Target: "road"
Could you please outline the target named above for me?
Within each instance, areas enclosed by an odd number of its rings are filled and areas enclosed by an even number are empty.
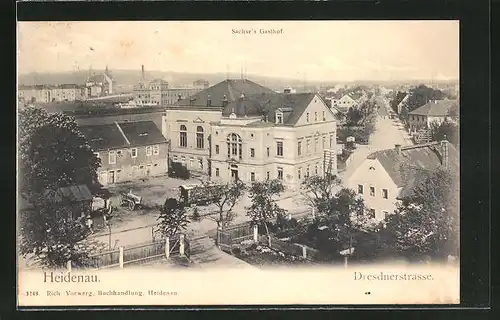
[[[380,107],[375,131],[371,136],[368,145],[358,145],[358,148],[354,152],[350,161],[345,170],[340,175],[342,180],[345,181],[350,177],[368,155],[376,151],[393,148],[396,143],[404,146],[413,144],[403,125],[399,119],[390,119],[389,117],[384,115],[388,114],[389,106],[387,101],[381,97],[377,97],[376,100]]]

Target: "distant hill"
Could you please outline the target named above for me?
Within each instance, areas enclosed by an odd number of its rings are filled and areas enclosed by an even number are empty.
[[[304,80],[271,77],[249,74],[247,78],[259,84],[275,90],[281,90],[286,86],[290,86],[299,90],[320,86],[333,86],[337,84],[371,85],[375,84],[384,85],[417,84],[430,82],[427,80],[402,80],[398,81],[394,80],[390,81],[365,80],[353,81],[308,81],[304,84]],[[146,76],[148,80],[159,78],[167,81],[173,86],[187,85],[198,79],[208,80],[211,86],[228,78],[238,79],[242,76],[238,73],[231,73],[228,75],[225,73],[185,73],[165,71],[150,71],[146,70]],[[74,71],[47,73],[28,73],[19,75],[19,84],[24,85],[47,84],[83,84],[89,75],[89,70]],[[131,91],[134,84],[138,83],[141,79],[141,71],[139,70],[110,70],[111,74],[115,78],[118,91]],[[452,81],[433,81],[436,83],[456,83],[458,80]],[[96,74],[105,72],[103,70],[92,70]]]

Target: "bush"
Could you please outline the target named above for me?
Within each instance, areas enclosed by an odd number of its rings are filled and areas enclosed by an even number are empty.
[[[181,163],[177,162],[169,161],[169,165],[168,176],[174,178],[179,178],[185,180],[189,179],[190,177],[190,173],[188,169]]]
[[[237,246],[233,246],[231,249],[232,254],[237,255],[235,256],[241,255],[242,251],[240,247]]]
[[[197,207],[194,207],[193,212],[191,217],[193,221],[199,221],[201,218],[201,214],[200,216],[199,211]]]

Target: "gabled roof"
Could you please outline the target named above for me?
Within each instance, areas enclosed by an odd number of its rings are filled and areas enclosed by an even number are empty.
[[[211,107],[218,108],[222,108],[224,98],[226,98],[228,102],[236,101],[243,93],[245,96],[249,95],[266,93],[276,93],[272,90],[262,86],[252,81],[244,79],[232,80],[228,79],[212,86],[199,92],[194,95],[179,101],[174,105],[180,106],[207,107],[207,101],[210,96]]]
[[[434,101],[431,101],[424,105],[408,113],[412,115],[432,116],[443,117],[447,115],[450,108],[454,105],[458,105],[458,102],[455,100],[438,100]]]
[[[345,99],[350,100],[353,102],[357,102],[348,94],[346,94],[342,96],[341,101],[342,99],[347,100]]]
[[[55,202],[59,202],[63,200],[67,200],[73,202],[88,201],[94,199],[90,191],[86,185],[74,185],[76,186],[62,187],[60,188],[52,194],[47,191],[47,196],[52,197]]]
[[[387,172],[393,181],[398,187],[411,188],[413,183],[418,180],[415,174],[419,171],[415,169],[435,170],[443,166],[442,147],[441,143],[448,145],[448,166],[451,171],[458,173],[459,159],[458,151],[452,144],[447,141],[440,142],[434,142],[425,144],[401,147],[401,153],[399,156],[395,149],[380,150],[369,155],[367,159],[377,159]]]
[[[167,142],[158,127],[151,121],[140,121],[138,122],[130,122],[96,125],[79,126],[79,129],[87,138],[92,149],[95,151],[120,148],[163,143]]]
[[[271,93],[269,94],[258,94],[242,97],[233,102],[229,103],[223,110],[222,115],[226,117],[233,113],[238,117],[251,116],[260,116],[267,115],[268,122],[274,123],[276,120],[276,110],[280,108],[283,112],[283,125],[295,125],[312,100],[317,95],[314,93]]]

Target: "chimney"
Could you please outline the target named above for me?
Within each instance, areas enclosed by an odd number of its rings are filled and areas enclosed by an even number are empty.
[[[207,107],[211,107],[211,95],[209,94],[207,98]]]
[[[144,65],[142,65],[141,68],[141,74],[142,80],[145,80],[145,72]]]
[[[401,155],[401,145],[399,144],[395,144],[395,149],[394,149],[397,155]]]
[[[444,139],[440,141],[441,151],[441,159],[442,164],[445,169],[448,169],[449,162],[448,155],[448,142],[445,135],[443,138]]]

